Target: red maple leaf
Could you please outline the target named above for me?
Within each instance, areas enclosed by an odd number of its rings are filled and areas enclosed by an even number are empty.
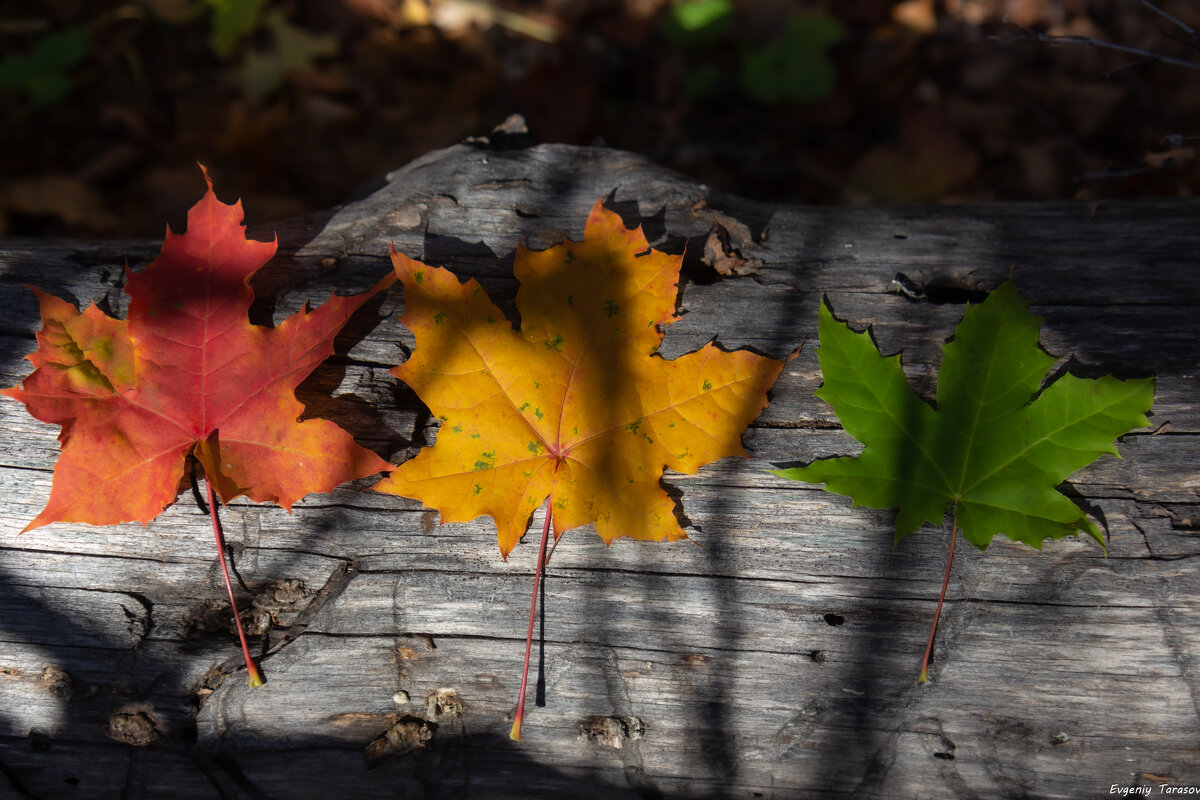
[[[275,329],[252,325],[246,315],[254,298],[248,279],[275,254],[276,243],[246,240],[241,205],[220,203],[205,172],[209,192],[189,211],[186,234],[167,233],[160,257],[139,274],[127,271],[128,321],[111,318],[93,304],[82,314],[71,304],[37,290],[43,321],[38,350],[28,357],[36,369],[20,386],[2,392],[24,403],[32,416],[60,426],[62,453],[55,468],[50,500],[25,531],[56,521],[103,525],[129,521],[149,522],[175,500],[189,453],[204,467],[216,527],[213,485],[224,502],[243,494],[253,500],[278,503],[286,509],[309,492],[326,492],[346,481],[391,468],[385,461],[362,447],[333,422],[320,419],[298,420],[304,410],[293,389],[332,352],[334,337],[357,309],[395,279],[390,274],[365,295],[334,297],[315,310],[296,312]]]

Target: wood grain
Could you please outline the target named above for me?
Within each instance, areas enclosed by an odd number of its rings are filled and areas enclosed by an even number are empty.
[[[189,492],[148,527],[56,525],[16,537],[47,500],[58,433],[4,398],[0,409],[0,796],[29,798],[590,797],[594,798],[1106,797],[1114,786],[1200,786],[1200,377],[1200,277],[1194,201],[855,209],[772,206],[727,196],[623,151],[553,145],[503,153],[463,144],[430,154],[387,176],[373,193],[334,211],[254,229],[260,239],[279,234],[282,255],[257,278],[256,321],[278,321],[307,302],[367,288],[388,270],[388,248],[477,277],[511,315],[516,242],[536,248],[581,235],[588,208],[601,196],[660,247],[686,254],[679,321],[669,327],[663,352],[670,358],[711,340],[781,358],[803,343],[744,442],[753,457],[665,478],[695,544],[602,544],[588,528],[567,535],[548,573],[543,664],[546,705],[528,711],[521,744],[506,739],[517,690],[535,547],[526,542],[502,563],[490,520],[444,526],[414,502],[367,492],[368,480],[302,501],[291,514],[239,500],[222,513],[267,686],[248,690],[227,616],[210,532]],[[829,408],[817,400],[816,309],[822,295],[854,326],[869,324],[884,352],[902,351],[907,374],[928,395],[935,386],[940,347],[961,317],[963,305],[1011,276],[1045,322],[1042,344],[1081,374],[1157,375],[1153,428],[1123,437],[1120,460],[1106,457],[1074,476],[1069,487],[1107,529],[1109,552],[1075,539],[1048,543],[1042,553],[999,539],[984,553],[965,547],[956,561],[929,685],[914,682],[944,563],[945,531],[927,531],[891,548],[892,514],[767,474],[766,469],[854,449]],[[303,385],[300,399],[396,462],[437,434],[417,399],[386,372],[412,350],[412,338],[395,319],[404,300],[398,288],[354,319],[335,355]],[[158,244],[0,240],[0,384],[19,383],[40,322],[27,284],[123,314],[123,269],[145,266]]]

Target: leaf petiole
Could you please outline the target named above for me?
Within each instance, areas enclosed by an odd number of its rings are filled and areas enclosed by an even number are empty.
[[[217,500],[213,491],[211,479],[206,475],[205,480],[210,517],[212,522],[215,537],[223,576],[228,595],[248,674],[250,688],[256,688],[262,686],[264,682],[263,678],[249,651],[226,562],[225,544],[219,520]]]
[[[539,588],[546,559],[546,550],[552,515],[552,497],[547,498],[545,518],[541,539],[532,597],[524,661],[519,698],[510,735],[511,739],[519,741],[521,737],[521,729],[523,718],[528,673],[530,660],[532,639],[537,606]]]
[[[953,561],[955,545],[957,538],[956,514],[952,521],[952,530],[947,563],[942,586],[931,628],[921,665],[918,682],[923,684],[928,682],[928,675],[927,670],[936,631],[951,571]]]

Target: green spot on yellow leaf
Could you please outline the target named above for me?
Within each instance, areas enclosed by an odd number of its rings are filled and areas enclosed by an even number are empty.
[[[479,456],[474,465],[474,470],[477,471],[495,468],[494,467],[495,451],[485,451]]]

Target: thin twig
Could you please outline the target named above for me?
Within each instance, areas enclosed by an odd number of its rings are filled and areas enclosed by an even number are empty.
[[[1200,50],[1200,37],[1190,37],[1184,36],[1172,30],[1164,28],[1162,32],[1168,39],[1181,45],[1196,50]]]
[[[1194,38],[1196,37],[1196,33],[1194,29],[1182,21],[1146,0],[1139,0],[1140,4],[1156,13]]]
[[[1097,171],[1089,171],[1081,174],[1074,179],[1077,181],[1122,179],[1157,172],[1163,170],[1165,165],[1159,166],[1144,166],[1118,170],[1105,171],[1101,172]]]
[[[1200,64],[1185,61],[1149,51],[1128,46],[1082,36],[1058,36],[1046,34],[1026,29],[1021,36],[993,36],[988,38],[999,41],[1028,40],[1055,45],[1088,46],[1112,50],[1138,56],[1150,61],[1155,61],[1194,70],[1200,71]]]

